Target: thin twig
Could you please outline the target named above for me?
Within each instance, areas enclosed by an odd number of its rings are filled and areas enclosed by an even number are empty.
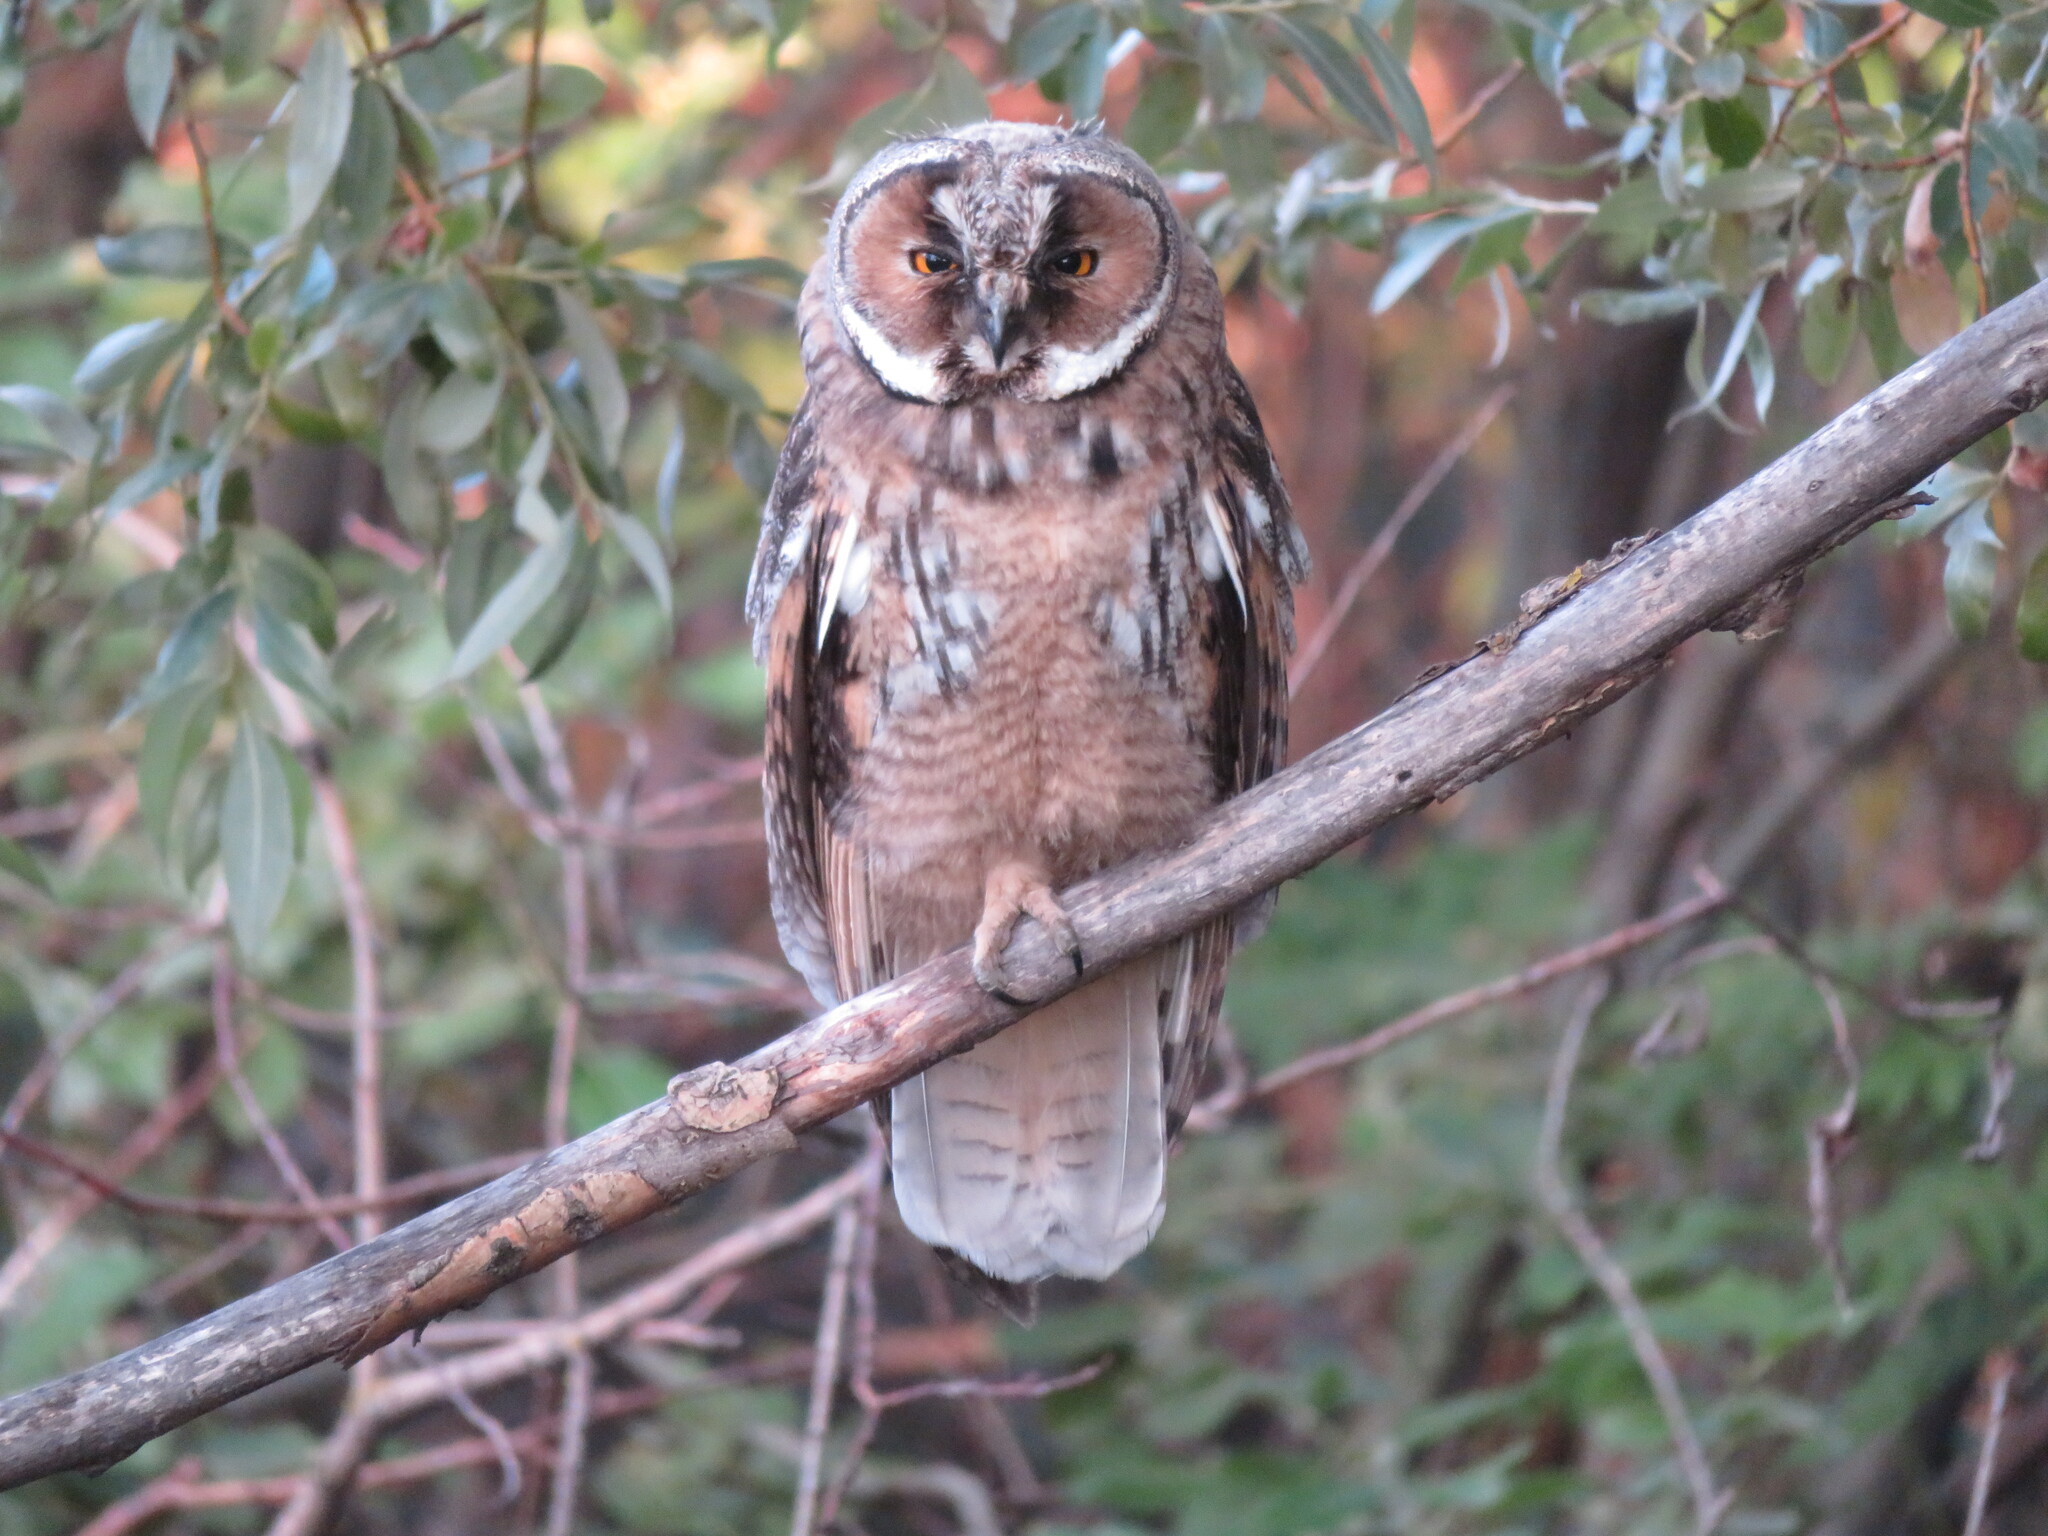
[[[1853,1134],[1860,1090],[1861,1071],[1840,992],[1825,975],[1807,973],[1828,1014],[1833,1048],[1844,1077],[1844,1095],[1834,1110],[1815,1119],[1808,1127],[1808,1197],[1811,1234],[1828,1272],[1838,1313],[1847,1319],[1852,1312],[1833,1189],[1832,1170],[1845,1154]]]
[[[221,1064],[216,1054],[176,1092],[160,1103],[128,1138],[106,1166],[108,1179],[118,1181],[130,1177],[167,1144],[190,1117],[204,1107],[221,1078]],[[0,1267],[0,1315],[5,1315],[32,1274],[46,1261],[77,1223],[101,1203],[101,1195],[91,1188],[83,1188],[58,1205],[21,1237]]]
[[[0,1131],[12,1132],[20,1127],[61,1066],[89,1033],[131,999],[167,959],[171,951],[208,933],[213,925],[205,922],[185,922],[158,936],[143,952],[121,969],[73,1018],[47,1042],[36,1063],[22,1079],[0,1115]]]
[[[1587,981],[1569,1016],[1551,1069],[1536,1153],[1534,1180],[1539,1198],[1615,1310],[1661,1410],[1693,1502],[1696,1536],[1709,1536],[1728,1509],[1733,1494],[1717,1491],[1709,1464],[1672,1369],[1628,1274],[1609,1252],[1590,1221],[1578,1207],[1562,1168],[1562,1140],[1570,1094],[1588,1029],[1611,985],[1610,977],[1604,972]]]
[[[1525,72],[1526,65],[1518,59],[1482,87],[1444,130],[1434,138],[1434,150],[1440,155],[1447,151],[1464,135],[1491,104]]]
[[[798,1468],[798,1482],[791,1523],[791,1536],[812,1536],[816,1530],[826,1434],[829,1430],[832,1401],[837,1384],[855,1246],[860,1225],[858,1203],[849,1201],[835,1216],[826,1280],[821,1298],[810,1389]],[[872,1151],[864,1160],[863,1171],[875,1161]]]
[[[1610,961],[1726,906],[1732,898],[1717,882],[1697,895],[1653,916],[1625,926],[1592,941],[1537,962],[1509,976],[1434,1001],[1355,1040],[1310,1053],[1261,1077],[1244,1093],[1245,1098],[1263,1098],[1303,1078],[1353,1064],[1403,1042],[1447,1020],[1531,993],[1562,977]],[[1189,1129],[1213,1129],[1235,1106],[1208,1103],[1198,1107],[1188,1120]]]
[[[1990,1502],[1994,1475],[2011,1382],[2016,1370],[2015,1358],[2010,1350],[2000,1348],[1986,1360],[1983,1374],[1988,1380],[1988,1399],[1977,1461],[1972,1481],[1967,1514],[1962,1536],[1980,1536]]]
[[[1289,673],[1289,695],[1297,694],[1320,661],[1363,588],[1389,556],[1400,535],[1447,476],[1516,393],[1514,384],[1500,386],[1485,400],[1413,484],[1345,576],[1322,619],[1296,655]]]
[[[241,1065],[241,1045],[235,1023],[233,965],[225,943],[217,943],[212,988],[212,1019],[218,1059],[242,1113],[289,1191],[308,1209],[320,1204],[319,1193],[297,1161],[255,1093]],[[336,1251],[345,1251],[352,1245],[348,1234],[333,1217],[315,1216],[314,1220]]]
[[[589,1350],[580,1349],[570,1353],[565,1370],[560,1434],[556,1444],[556,1457],[550,1489],[546,1536],[573,1536],[582,1468],[586,1452],[593,1385],[593,1361]]]
[[[1969,74],[1961,125],[1959,199],[1964,235],[1976,281],[1980,316],[1990,309],[1990,287],[1982,251],[1972,187],[1973,137],[1982,81],[1983,28],[1976,28],[1970,34],[1967,66]]]
[[[309,772],[321,829],[341,902],[350,960],[351,1121],[354,1152],[355,1196],[363,1205],[355,1220],[355,1241],[366,1242],[382,1231],[383,1195],[388,1172],[382,1110],[381,1006],[374,923],[351,826],[340,793],[318,753],[307,752],[315,760]]]
[[[0,1128],[0,1144],[73,1178],[105,1201],[145,1215],[159,1215],[258,1225],[312,1223],[359,1215],[372,1203],[358,1196],[290,1203],[153,1195],[127,1189],[103,1173],[49,1145]],[[434,1171],[389,1184],[373,1199],[376,1209],[387,1210],[439,1195],[465,1191],[531,1161],[537,1152],[518,1152],[448,1169]]]
[[[414,53],[430,50],[465,29],[482,21],[487,13],[483,6],[457,15],[434,31],[411,38],[367,56],[357,67],[359,73],[368,73]]]
[[[188,92],[181,106],[185,133],[194,158],[203,230],[206,237],[211,287],[216,307],[222,318],[238,335],[246,337],[250,331],[249,324],[230,301],[227,292],[221,242],[216,219],[209,158],[191,112]]]
[[[873,1383],[879,1318],[874,1280],[879,1246],[880,1196],[884,1162],[879,1151],[880,1125],[870,1118],[870,1175],[852,1208],[857,1222],[851,1272],[851,1335],[847,1372],[849,1388],[862,1413],[820,1502],[819,1527],[829,1529],[836,1523],[844,1498],[857,1477],[883,1412]]]

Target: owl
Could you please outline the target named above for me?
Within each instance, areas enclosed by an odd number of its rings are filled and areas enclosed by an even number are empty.
[[[1272,773],[1284,757],[1292,592],[1307,562],[1251,396],[1226,354],[1218,280],[1158,180],[1138,156],[1096,131],[993,122],[886,147],[844,191],[797,312],[807,389],[780,456],[750,583],[747,608],[769,684],[765,776],[773,913],[788,957],[828,1007],[966,943],[980,984],[1005,997],[1004,951],[1019,921],[1042,923],[1082,980],[1074,992],[891,1092],[884,1119],[896,1200],[907,1228],[1004,1305],[1048,1275],[1106,1278],[1146,1245],[1162,1220],[1166,1157],[1199,1082],[1240,918],[1214,922],[1149,957],[1096,972],[1055,894],[1090,873],[1184,838],[1207,809]]]

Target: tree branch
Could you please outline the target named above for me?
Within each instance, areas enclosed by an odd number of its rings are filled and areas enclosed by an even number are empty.
[[[1208,817],[1191,842],[1094,877],[1062,895],[1093,974],[1142,954],[1313,866],[1397,816],[1453,794],[1553,739],[1655,673],[1675,646],[1703,628],[1747,622],[1745,607],[1884,515],[1922,478],[1989,431],[2048,398],[2048,285],[1985,317],[1676,530],[1546,588],[1513,628],[1375,718]],[[328,1358],[348,1362],[644,1216],[683,1200],[1023,1015],[975,986],[964,952],[955,952],[835,1009],[730,1067],[707,1068],[678,1080],[671,1094],[495,1183],[119,1357],[0,1403],[0,1489],[68,1468],[103,1467],[206,1411]],[[1019,933],[1008,960],[1018,995],[1042,1004],[1079,980],[1035,925]]]

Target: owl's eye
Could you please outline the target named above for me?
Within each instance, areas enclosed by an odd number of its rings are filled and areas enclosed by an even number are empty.
[[[917,249],[910,254],[910,264],[918,274],[929,276],[940,275],[956,270],[958,262],[945,252],[934,249]]]
[[[1098,265],[1098,254],[1091,249],[1076,249],[1065,253],[1055,259],[1052,264],[1055,271],[1067,276],[1084,277],[1091,275]]]

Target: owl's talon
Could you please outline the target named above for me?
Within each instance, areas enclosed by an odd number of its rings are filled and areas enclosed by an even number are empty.
[[[1028,914],[1044,926],[1058,951],[1070,961],[1078,978],[1084,974],[1085,965],[1076,931],[1038,868],[1014,861],[996,866],[987,876],[983,914],[974,932],[973,969],[978,984],[1000,1000],[1013,1003],[1004,958],[1018,919]]]

